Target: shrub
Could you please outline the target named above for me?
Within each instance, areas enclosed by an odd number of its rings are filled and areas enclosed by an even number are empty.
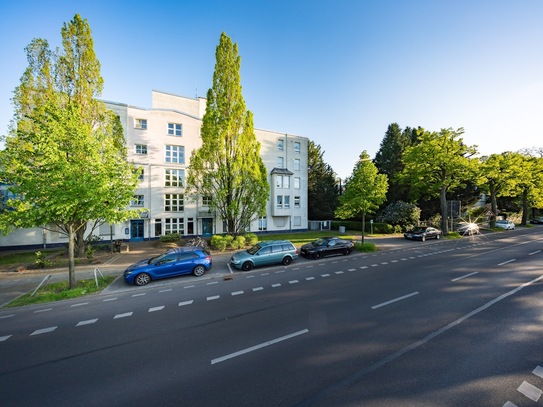
[[[240,249],[244,247],[245,245],[245,237],[240,235],[238,235],[232,240],[230,244],[233,249]]]
[[[52,261],[46,259],[45,254],[44,254],[40,251],[39,251],[35,253],[36,259],[35,258],[35,263],[38,268],[43,268],[52,266]]]
[[[178,234],[180,233],[172,233],[168,234],[160,236],[160,241],[166,243],[178,242],[181,238],[182,237]]]
[[[246,235],[245,233],[246,244],[251,245],[249,246],[254,246],[259,240],[257,235],[253,233],[247,233]]]
[[[374,243],[366,242],[362,243],[358,242],[354,246],[356,250],[363,252],[375,252],[377,249],[375,244]]]
[[[213,235],[210,242],[211,246],[222,252],[226,249],[228,243],[226,239],[224,239],[224,236],[218,235]]]

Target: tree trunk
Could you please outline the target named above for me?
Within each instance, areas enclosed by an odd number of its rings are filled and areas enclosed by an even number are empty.
[[[495,185],[492,181],[490,184],[491,204],[491,210],[492,214],[490,218],[490,228],[494,228],[495,227],[497,211],[497,201],[495,189]]]
[[[527,223],[527,218],[529,210],[528,197],[528,189],[526,186],[523,190],[522,197],[522,201],[523,207],[521,225],[526,225]]]
[[[85,256],[85,243],[84,236],[86,229],[86,227],[80,226],[75,233],[74,240],[75,238],[74,245],[74,254],[76,258],[81,258]]]
[[[445,185],[442,185],[441,188],[440,196],[441,216],[441,228],[444,236],[448,235],[448,228],[447,215],[448,217],[447,208],[447,202],[446,195],[447,189]]]
[[[365,228],[365,212],[363,212],[362,215],[362,228],[361,239],[361,243],[364,244]]]
[[[75,240],[74,226],[72,224],[68,225],[69,233],[69,241],[68,250],[69,260],[68,264],[69,272],[69,288],[71,289],[75,287],[75,260],[74,256]]]

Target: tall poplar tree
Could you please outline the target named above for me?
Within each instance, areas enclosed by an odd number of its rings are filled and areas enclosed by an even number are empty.
[[[238,54],[238,46],[223,32],[216,50],[216,61],[212,86],[207,93],[207,104],[201,131],[202,147],[192,152],[187,177],[187,192],[212,198],[210,208],[218,212],[219,216],[225,221],[228,233],[234,235],[241,234],[254,218],[264,214],[270,190],[265,166],[260,156],[260,144],[256,139],[253,124],[253,114],[247,110],[242,94],[240,78],[240,66],[241,60]]]
[[[0,152],[0,179],[9,185],[9,191],[17,197],[8,201],[7,206],[11,209],[0,212],[0,231],[6,235],[15,228],[41,227],[65,234],[68,238],[69,266],[69,287],[75,286],[75,255],[82,256],[84,252],[84,238],[87,225],[90,221],[116,223],[137,216],[137,212],[124,210],[131,200],[138,183],[138,175],[133,165],[128,162],[122,127],[118,118],[95,98],[101,94],[103,83],[100,73],[100,64],[94,52],[91,31],[87,21],[76,14],[74,19],[62,27],[62,48],[57,52],[50,51],[46,40],[36,39],[26,48],[29,65],[21,78],[21,84],[13,91],[14,114],[9,134],[5,139],[6,149]]]

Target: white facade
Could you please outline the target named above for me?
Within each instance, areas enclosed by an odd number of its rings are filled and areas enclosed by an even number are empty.
[[[126,143],[129,150],[128,159],[144,171],[131,208],[145,209],[142,217],[125,222],[119,225],[103,225],[93,233],[105,240],[116,239],[131,240],[154,239],[168,233],[179,233],[183,235],[210,235],[224,232],[223,222],[209,209],[207,197],[194,198],[185,195],[185,183],[192,151],[201,146],[200,131],[207,101],[202,98],[193,99],[160,92],[152,91],[152,108],[147,109],[106,101],[106,106],[118,115],[124,128]],[[267,206],[267,216],[251,222],[250,232],[307,230],[308,225],[307,212],[308,138],[270,131],[255,129],[256,138],[261,144],[261,156],[266,167],[271,191]],[[0,246],[36,245],[61,243],[67,241],[56,232],[31,231],[20,230],[0,239]]]

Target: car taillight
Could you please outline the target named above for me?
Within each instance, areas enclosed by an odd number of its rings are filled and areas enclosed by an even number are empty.
[[[298,256],[299,253],[297,247],[296,249],[296,253]]]

